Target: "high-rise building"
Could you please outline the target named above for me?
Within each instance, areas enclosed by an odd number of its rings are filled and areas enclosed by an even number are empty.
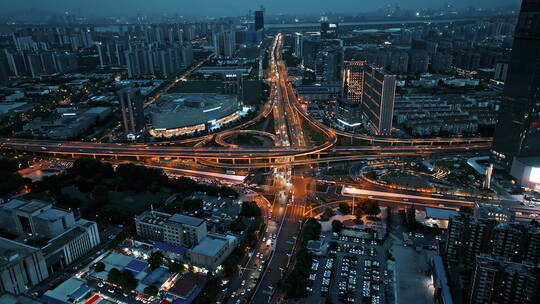
[[[255,29],[256,31],[260,31],[264,30],[264,11],[262,10],[257,10],[259,11],[255,11],[255,17],[254,15],[255,21]]]
[[[393,73],[401,74],[403,73],[407,73],[408,71],[409,56],[407,52],[401,51],[395,51],[397,52],[392,52],[391,58],[390,69]]]
[[[501,60],[501,61],[496,62],[495,70],[494,79],[500,81],[505,82],[507,77],[508,73],[509,62],[505,60]]]
[[[294,55],[299,58],[302,59],[303,55],[303,35],[304,34],[296,32],[298,33],[295,33],[295,44]]]
[[[318,77],[323,84],[338,84],[341,82],[343,61],[344,56],[342,47],[337,45],[332,45],[325,48],[319,55],[319,63],[317,66],[316,73]]]
[[[504,91],[505,98],[499,111],[499,120],[495,132],[492,151],[495,160],[509,168],[515,157],[538,157],[540,153],[540,58],[540,10],[540,0],[523,0],[515,33],[513,46]]]
[[[344,61],[343,78],[343,96],[348,100],[359,103],[362,103],[363,94],[364,78],[364,70],[367,64],[367,61]]]
[[[537,265],[540,260],[540,228],[532,224],[515,223],[509,222],[512,218],[506,211],[493,207],[483,207],[477,209],[476,216],[464,213],[451,217],[449,222],[448,231],[448,237],[446,247],[446,256],[449,263],[456,265],[460,264],[467,265],[474,265],[476,262],[476,257],[481,254],[488,254],[511,261],[520,262]]]
[[[369,65],[365,67],[362,103],[362,109],[363,115],[366,119],[373,133],[379,135],[385,135],[390,133],[392,128],[392,124],[396,84],[396,76],[387,73],[384,69]]]
[[[326,20],[322,20],[320,26],[321,39],[337,39],[339,35],[338,32],[339,25],[336,23],[331,23]]]
[[[537,292],[540,288],[540,266],[512,262],[501,258],[487,255],[478,255],[476,266],[473,274],[470,298],[470,303],[498,303],[502,304],[519,303],[527,304],[538,303],[540,300],[540,293]]]
[[[124,130],[126,134],[138,133],[145,128],[144,105],[144,101],[139,89],[131,88],[124,88],[118,92],[121,108]]]
[[[461,213],[457,216],[450,217],[448,228],[448,237],[446,245],[446,256],[449,263],[454,264],[473,265],[478,254],[489,251],[490,236],[495,222],[489,219],[474,217],[468,214]]]

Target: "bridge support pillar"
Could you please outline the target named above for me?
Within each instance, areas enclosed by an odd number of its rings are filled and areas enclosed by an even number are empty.
[[[136,158],[139,162],[140,159],[140,156],[137,155]]]
[[[96,154],[93,154],[92,157],[94,159],[96,159]]]
[[[235,159],[233,157],[232,162],[233,166],[235,163]]]
[[[71,156],[73,158],[75,158],[75,154],[72,153]]]
[[[248,164],[251,164],[251,158],[248,158]]]
[[[219,164],[219,158],[216,158],[216,163]]]

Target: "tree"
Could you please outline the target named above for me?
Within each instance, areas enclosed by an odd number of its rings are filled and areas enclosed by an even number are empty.
[[[258,217],[262,215],[261,209],[260,209],[256,203],[257,202],[242,202],[242,207],[240,215],[246,217]]]
[[[371,201],[370,199],[365,205],[365,213],[368,215],[376,215],[380,213],[381,211],[379,206],[377,202],[375,201]]]
[[[106,186],[102,185],[96,185],[92,191],[91,195],[93,199],[100,207],[109,203],[109,192]]]
[[[473,213],[473,209],[471,207],[467,206],[460,206],[459,211],[463,213],[473,214],[471,213]]]
[[[156,251],[151,254],[148,260],[148,262],[150,266],[151,269],[155,269],[161,266],[163,262],[163,255],[161,251]]]
[[[339,205],[339,209],[341,213],[345,214],[349,214],[351,211],[349,204],[346,202],[340,202]]]
[[[343,223],[341,221],[337,220],[333,220],[331,224],[332,224],[332,231],[339,234],[343,227]]]
[[[185,272],[185,268],[184,264],[180,263],[178,263],[174,262],[169,265],[169,270],[174,273],[181,273]]]
[[[156,286],[152,285],[150,285],[144,288],[144,293],[149,296],[157,296],[159,291],[159,290]]]
[[[95,271],[98,272],[103,272],[105,269],[105,265],[104,263],[100,261],[101,262],[97,262],[94,268]]]

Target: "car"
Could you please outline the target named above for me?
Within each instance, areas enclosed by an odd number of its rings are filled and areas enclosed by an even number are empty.
[[[101,282],[100,282],[96,285],[101,288],[102,287],[105,285]]]
[[[114,295],[115,291],[114,289],[108,289],[108,290],[109,293],[113,293]]]
[[[244,279],[241,283],[241,286],[244,286],[246,282]]]

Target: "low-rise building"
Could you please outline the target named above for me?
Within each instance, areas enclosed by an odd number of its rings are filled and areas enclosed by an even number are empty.
[[[236,237],[229,235],[222,235],[213,233],[209,233],[197,246],[188,251],[189,260],[194,266],[213,272],[218,269],[218,268],[232,252],[236,247],[238,242]]]
[[[38,248],[32,247],[19,242],[3,238],[0,238],[0,294],[7,292],[17,295],[25,292],[30,288],[48,278],[49,274],[43,252]]]

